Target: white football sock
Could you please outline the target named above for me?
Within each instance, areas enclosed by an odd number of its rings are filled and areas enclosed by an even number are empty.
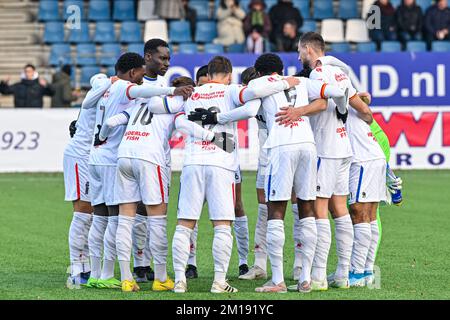
[[[150,246],[150,240],[149,242],[150,236],[150,230],[149,225],[150,221],[150,217],[147,217],[147,237],[146,246],[144,250],[144,263],[146,263],[145,267],[146,266],[150,266],[153,258],[153,255],[152,250]]]
[[[191,234],[190,239],[190,251],[189,258],[187,264],[195,266],[197,266],[196,255],[197,244],[198,226],[198,221],[193,231]]]
[[[285,239],[284,225],[284,221],[278,219],[268,220],[267,229],[267,249],[271,264],[272,272],[272,282],[277,285],[284,282],[283,267],[283,250]]]
[[[214,236],[212,248],[212,252],[214,260],[214,280],[220,283],[224,283],[226,279],[226,276],[231,256],[233,243],[233,239],[230,226],[222,225],[214,227]]]
[[[267,268],[267,226],[268,210],[266,204],[258,204],[258,215],[255,230],[254,241],[254,245],[255,259],[254,265],[259,267],[266,272]]]
[[[88,237],[89,251],[91,262],[91,278],[99,279],[101,275],[101,271],[102,267],[101,262],[103,254],[103,242],[105,231],[107,227],[108,221],[108,217],[103,216],[93,215],[92,225],[91,226]]]
[[[189,255],[189,242],[191,234],[193,230],[183,226],[177,224],[173,239],[172,246],[173,266],[175,274],[175,282],[182,281],[186,282],[185,271],[187,262]]]
[[[100,277],[103,281],[114,277],[114,268],[117,255],[116,250],[116,235],[118,223],[118,216],[110,216],[108,219],[108,225],[105,232],[104,241],[104,260],[102,272]]]
[[[312,266],[312,270],[311,275],[312,280],[321,281],[325,280],[327,276],[326,269],[327,271],[327,261],[330,248],[331,244],[331,234],[330,221],[327,219],[316,219],[317,237],[317,242],[315,254]]]
[[[145,249],[147,245],[147,216],[136,214],[135,219],[134,225],[132,231],[133,253],[134,267],[145,267],[150,265],[150,262],[147,263],[145,256]]]
[[[300,250],[302,265],[302,271],[300,277],[300,283],[305,281],[310,282],[311,280],[311,273],[312,263],[314,258],[317,242],[317,233],[316,222],[314,217],[310,217],[299,220],[299,229],[300,231],[299,236],[301,245]]]
[[[379,235],[379,230],[377,221],[375,220],[370,223],[371,231],[371,241],[367,257],[365,264],[365,271],[368,272],[373,272],[376,255],[378,245]]]
[[[154,257],[154,266],[155,278],[164,283],[167,279],[167,266],[166,268],[168,251],[167,228],[167,219],[165,215],[160,216],[153,216],[149,217],[149,225],[148,225],[150,232],[150,245],[151,251]]]
[[[335,275],[335,279],[343,279],[348,278],[349,271],[350,267],[350,262],[353,246],[353,241],[354,235],[353,230],[353,226],[350,215],[348,213],[347,215],[334,219],[335,223],[335,228],[336,250],[338,258],[338,263]]]
[[[371,243],[371,228],[369,223],[360,223],[354,225],[354,240],[351,261],[351,268],[352,272],[357,273],[363,273],[364,271],[366,261]]]
[[[248,219],[246,215],[241,217],[236,217],[234,224],[234,229],[238,251],[239,261],[239,266],[244,264],[248,264],[247,257],[248,259],[249,245],[249,238],[248,223]]]
[[[302,259],[301,261],[302,256],[300,252],[301,251],[300,228],[300,224],[298,206],[297,204],[292,204],[292,210],[294,218],[293,230],[294,246],[294,269],[297,267],[302,267]]]
[[[82,265],[83,273],[91,271],[90,262],[89,248],[88,239],[90,228],[92,224],[92,218],[93,214],[91,214],[91,218],[86,226],[85,230],[84,228],[85,245],[82,252],[82,257],[81,262],[82,260]]]
[[[120,268],[121,274],[121,281],[128,280],[134,280],[130,268],[130,262],[132,247],[132,230],[135,223],[135,219],[136,218],[122,215],[119,215],[118,222],[116,237],[116,245],[117,257],[119,261]]]
[[[86,230],[89,230],[89,225],[93,215],[85,213],[78,212],[74,212],[73,216],[69,230],[69,238],[68,236],[70,258],[71,264],[71,275],[76,276],[83,272],[83,252],[85,245],[87,241],[86,234]]]

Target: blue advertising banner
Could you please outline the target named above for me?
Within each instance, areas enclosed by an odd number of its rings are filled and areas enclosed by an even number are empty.
[[[450,105],[450,53],[435,53],[431,52],[417,53],[401,52],[399,53],[358,53],[336,54],[335,56],[347,63],[352,69],[351,78],[356,88],[360,91],[369,91],[373,97],[372,106],[437,106]],[[194,55],[174,54],[171,63],[171,67],[167,75],[171,79],[176,76],[181,75],[193,77],[198,68],[208,62],[215,55],[207,54],[198,54]],[[255,62],[257,55],[247,54],[227,54],[233,65],[233,82],[240,82],[240,73]],[[294,53],[280,54],[285,66],[285,74],[291,75],[302,69],[302,65],[298,60],[298,54]]]

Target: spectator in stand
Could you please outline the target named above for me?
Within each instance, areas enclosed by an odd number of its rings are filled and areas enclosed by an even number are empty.
[[[267,39],[269,37],[272,30],[272,26],[269,15],[265,12],[266,6],[265,2],[262,0],[252,0],[249,5],[250,10],[244,20],[244,31],[246,36],[249,36],[254,30],[254,26],[259,26],[263,29],[260,33],[263,37]]]
[[[381,29],[375,29],[369,30],[369,34],[371,39],[379,44],[383,41],[392,41],[397,40],[396,32],[395,15],[395,9],[389,0],[377,0],[373,5],[380,7],[381,19]]]
[[[272,24],[272,32],[270,38],[271,43],[276,43],[276,39],[282,36],[283,32],[284,24],[288,21],[294,20],[299,29],[303,24],[303,19],[301,14],[299,10],[293,6],[292,0],[279,0],[277,4],[272,7],[269,12],[269,16]]]
[[[245,41],[245,37],[243,29],[243,20],[245,17],[245,13],[242,8],[240,8],[238,0],[221,0],[218,8],[216,14],[218,21],[217,29],[218,31],[218,38],[214,39],[214,43],[218,44],[222,44],[224,46],[228,46],[236,43],[240,44]]]
[[[182,17],[189,22],[190,22],[192,39],[195,39],[195,35],[197,18],[197,14],[196,10],[190,7],[189,6],[189,0],[182,0],[182,5],[183,3],[182,10]]]
[[[396,16],[396,20],[397,28],[400,40],[405,43],[405,42],[413,40],[422,40],[422,33],[423,16],[421,8],[417,5],[415,0],[403,0],[401,5],[397,9]]]
[[[9,78],[0,82],[0,93],[7,95],[14,95],[14,106],[17,108],[43,108],[43,96],[45,95],[49,96],[53,95],[54,91],[43,78],[39,78],[39,75],[34,66],[28,63],[24,68],[21,74],[21,81],[12,85],[8,85]]]
[[[300,37],[296,23],[294,20],[286,22],[283,26],[283,32],[282,36],[278,37],[276,43],[277,51],[282,52],[296,52],[298,48],[298,44]]]
[[[448,0],[439,0],[436,4],[430,7],[427,11],[425,17],[425,32],[427,41],[430,43],[435,40],[450,40],[449,34],[450,26],[450,10],[448,7]]]
[[[52,84],[51,86],[54,92],[51,103],[51,108],[67,108],[71,107],[71,102],[75,101],[79,96],[78,91],[72,90],[71,83],[71,75],[72,69],[70,65],[64,65],[61,70],[53,75]]]
[[[257,54],[262,54],[267,51],[266,44],[266,40],[263,35],[264,30],[262,26],[260,25],[254,25],[250,33],[247,37],[246,46],[247,52]]]
[[[182,17],[183,11],[183,4],[181,0],[156,0],[155,7],[155,11],[158,16],[164,19],[171,20],[180,20],[183,16]]]

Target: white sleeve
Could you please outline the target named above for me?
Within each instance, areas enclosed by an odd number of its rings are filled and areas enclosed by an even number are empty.
[[[184,112],[179,112],[175,117],[174,122],[175,120],[175,128],[180,131],[195,138],[203,140],[210,141],[214,139],[214,133],[193,122],[188,120]]]
[[[233,102],[236,106],[242,105],[251,100],[256,99],[263,98],[280,92],[289,88],[289,85],[287,81],[285,81],[283,77],[277,75],[275,76],[266,76],[255,79],[249,82],[248,86],[244,86],[230,85],[235,87],[231,90],[231,94]]]
[[[244,105],[227,112],[217,114],[217,120],[219,124],[225,124],[231,122],[248,119],[256,116],[259,109],[261,105],[261,99],[255,99],[248,102]]]
[[[168,114],[168,113],[172,114],[177,113],[184,110],[184,100],[182,96],[165,96],[163,97],[153,97],[148,101],[147,105],[150,112],[157,114]]]
[[[336,85],[328,84],[324,83],[323,81],[304,78],[307,87],[309,102],[320,98],[324,99],[329,98],[342,98],[345,96],[345,92]]]
[[[97,86],[96,85],[96,89],[90,89],[86,95],[86,96],[82,103],[82,108],[85,109],[95,108],[96,107],[99,100],[110,87],[111,85],[111,79],[107,78],[102,78],[104,79],[97,79],[96,82],[100,82],[102,83]]]
[[[112,117],[107,119],[103,125],[99,134],[99,136],[100,140],[104,141],[109,135],[112,129],[113,129],[118,126],[127,124],[129,120],[130,116],[130,114],[126,111],[124,111]]]
[[[350,67],[346,64],[340,60],[335,57],[331,56],[323,56],[325,57],[321,57],[317,60],[320,60],[323,66],[324,65],[331,65],[335,66],[339,68],[345,73],[348,75],[350,71]]]
[[[130,84],[127,88],[126,91],[126,95],[128,98],[130,100],[138,98],[150,98],[154,96],[167,95],[173,95],[175,88],[173,87],[159,87],[146,84],[138,85],[134,84]]]

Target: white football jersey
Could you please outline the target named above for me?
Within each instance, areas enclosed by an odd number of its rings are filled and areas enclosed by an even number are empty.
[[[314,138],[309,121],[309,117],[301,117],[299,120],[288,126],[280,125],[276,122],[276,115],[282,107],[292,106],[297,107],[308,105],[313,100],[320,98],[324,84],[319,81],[314,81],[300,76],[300,84],[293,88],[272,95],[262,99],[262,108],[266,117],[266,123],[268,131],[268,137],[264,145],[266,149],[284,145],[304,143],[314,143]],[[271,75],[273,76],[262,77],[252,81],[273,81],[272,78],[282,77],[278,75]]]
[[[348,118],[346,123],[346,127],[348,132],[353,152],[353,162],[357,162],[381,159],[385,159],[385,156],[383,152],[371,130],[369,125],[364,121],[358,117],[358,111],[353,108],[349,108],[349,113]]]
[[[95,122],[96,118],[96,107],[92,107],[87,109],[81,107],[76,124],[76,132],[69,142],[65,149],[64,153],[67,155],[78,158],[88,158],[91,150],[94,133]],[[101,92],[105,92],[111,85],[111,80],[107,78],[99,80],[96,80],[102,83],[95,89],[90,89],[97,91],[101,94]]]
[[[226,112],[242,105],[240,98],[240,94],[245,87],[236,84],[226,85],[213,82],[210,82],[199,87],[196,87],[194,92],[185,104],[185,112],[188,114],[198,108],[213,109],[219,112]],[[185,152],[184,166],[193,165],[203,165],[216,166],[235,171],[238,169],[238,155],[237,148],[231,153],[226,152],[209,141],[205,141],[189,136],[186,141]],[[226,132],[232,134],[237,137],[237,122],[232,122],[225,124],[208,125],[204,128],[214,132]]]
[[[263,108],[259,108],[257,115],[255,117],[257,121],[258,129],[259,154],[258,161],[258,166],[267,166],[268,162],[268,150],[263,147],[266,141],[268,136],[268,132],[266,122],[266,116]]]
[[[130,98],[128,94],[129,88],[136,85],[136,84],[120,79],[119,78],[106,92],[100,102],[102,102],[97,109],[97,114],[95,128],[95,133],[97,133],[104,121],[134,105],[136,100]],[[96,165],[116,165],[117,161],[117,152],[125,130],[125,126],[118,126],[111,131],[106,142],[99,146],[92,148],[90,153],[89,164]]]
[[[312,127],[317,147],[317,152],[319,157],[330,158],[345,158],[353,156],[349,138],[344,123],[338,119],[335,111],[336,105],[332,99],[328,99],[328,105],[326,110],[310,117]],[[336,85],[344,90],[347,88],[349,89],[349,97],[353,97],[357,93],[350,80],[346,74],[338,67],[328,65],[324,65],[313,70],[310,75],[310,79],[320,80],[326,83]]]
[[[118,154],[118,158],[135,158],[145,160],[161,166],[167,166],[167,162],[166,145],[169,139],[168,132],[172,132],[174,128],[174,123],[173,119],[169,124],[164,121],[155,121],[157,114],[150,113],[146,103],[150,103],[156,99],[163,99],[166,107],[172,112],[178,112],[182,110],[184,105],[183,97],[179,96],[174,97],[168,96],[162,97],[153,97],[146,102],[142,101],[131,108],[122,112],[129,118],[126,130],[119,147]],[[170,115],[172,119],[175,115]]]

